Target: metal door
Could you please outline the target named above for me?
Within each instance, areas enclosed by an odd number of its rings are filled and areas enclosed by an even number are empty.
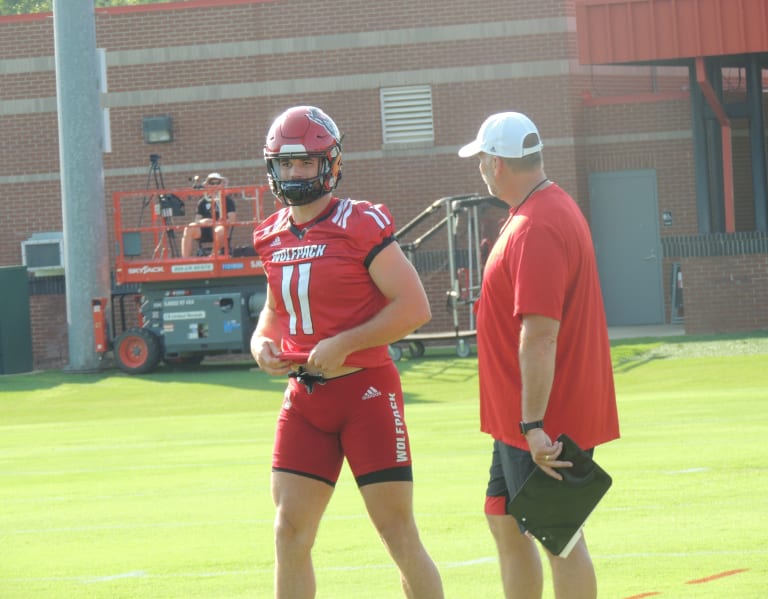
[[[26,266],[5,266],[0,268],[0,333],[0,375],[28,372],[33,369],[32,335],[31,326],[31,315],[29,297],[29,282]]]
[[[639,170],[602,173],[591,173],[590,178],[591,224],[607,319],[609,326],[664,324],[664,311],[662,269],[662,258],[659,229],[656,170]]]

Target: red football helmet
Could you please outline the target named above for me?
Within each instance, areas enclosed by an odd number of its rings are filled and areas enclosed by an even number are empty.
[[[332,119],[320,109],[312,106],[297,106],[287,110],[274,121],[267,135],[264,153],[270,187],[275,196],[287,205],[304,205],[312,202],[335,189],[341,179],[342,154],[341,147],[341,136],[338,128]],[[288,180],[280,179],[279,160],[307,157],[320,157],[317,176],[308,179]]]

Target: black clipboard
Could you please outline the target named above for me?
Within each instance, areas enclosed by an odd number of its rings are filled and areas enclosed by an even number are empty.
[[[563,450],[556,460],[573,462],[573,467],[557,469],[563,477],[562,482],[552,478],[538,467],[532,472],[518,492],[507,504],[507,513],[511,515],[553,554],[560,557],[567,557],[581,535],[582,526],[612,484],[612,478],[584,451],[567,435],[561,434],[556,440],[563,442]]]

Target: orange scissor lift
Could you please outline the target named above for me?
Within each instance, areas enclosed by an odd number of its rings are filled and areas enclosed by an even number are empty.
[[[111,300],[111,328],[107,320],[107,298],[99,298],[92,301],[96,348],[100,355],[112,350],[116,364],[121,370],[133,374],[151,372],[162,362],[176,366],[197,365],[208,355],[248,352],[252,332],[266,296],[266,280],[262,264],[252,249],[251,238],[254,225],[262,221],[273,208],[274,202],[268,187],[225,187],[214,194],[204,189],[150,189],[113,194],[114,223],[116,247],[114,283]],[[213,226],[220,225],[225,229],[224,242],[194,243],[190,256],[182,256],[182,242],[185,228],[194,221],[198,202],[205,194],[220,210],[218,215],[213,211]],[[237,219],[231,223],[227,217],[227,195],[235,201]],[[116,317],[119,312],[121,332],[113,337],[108,331],[117,329]],[[126,299],[136,307],[134,315],[126,313]]]

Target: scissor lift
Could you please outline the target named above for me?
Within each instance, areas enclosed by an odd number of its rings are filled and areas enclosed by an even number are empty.
[[[471,342],[476,336],[473,307],[479,297],[484,259],[483,244],[487,242],[482,235],[480,224],[482,207],[491,206],[508,209],[507,205],[495,197],[472,194],[445,197],[439,199],[396,232],[397,239],[406,256],[418,269],[418,252],[422,245],[437,233],[443,230],[447,231],[447,256],[450,285],[446,293],[448,306],[451,312],[453,329],[449,331],[427,332],[416,332],[390,345],[389,350],[393,359],[400,360],[405,347],[412,357],[419,357],[425,354],[425,343],[455,341],[457,355],[462,358],[471,355]],[[439,220],[413,241],[407,241],[408,234],[428,220],[439,216]],[[469,328],[461,329],[460,311],[467,307]],[[460,231],[462,219],[466,230]]]
[[[113,194],[113,209],[116,249],[113,292],[109,300],[112,314],[111,328],[107,320],[107,298],[95,298],[92,303],[97,352],[104,354],[112,349],[116,364],[121,370],[133,374],[151,372],[163,361],[171,365],[197,365],[208,355],[248,352],[251,335],[266,297],[266,279],[262,264],[252,249],[251,240],[253,227],[267,216],[266,198],[272,197],[268,187],[240,186],[221,189],[221,214],[214,224],[224,225],[226,242],[220,246],[215,240],[203,251],[195,244],[195,256],[183,257],[180,250],[184,229],[194,218],[198,202],[209,190],[192,188],[176,189],[147,189]],[[237,210],[237,222],[227,222],[225,200],[228,194],[234,197]],[[136,307],[137,313],[126,318],[126,299]],[[117,329],[116,312],[120,314],[121,332],[113,337],[109,332]],[[135,320],[135,326],[126,325],[126,320]]]

